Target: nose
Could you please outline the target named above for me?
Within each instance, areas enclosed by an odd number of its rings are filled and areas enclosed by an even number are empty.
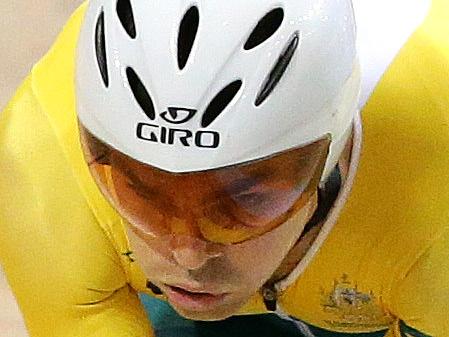
[[[223,254],[214,248],[208,243],[198,238],[186,236],[176,236],[172,238],[170,245],[173,257],[180,266],[189,270],[197,270],[204,266],[210,259],[218,257]]]

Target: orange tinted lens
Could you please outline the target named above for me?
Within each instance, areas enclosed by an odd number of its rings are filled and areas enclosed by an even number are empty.
[[[208,204],[207,221],[200,222],[203,236],[214,242],[231,243],[240,242],[263,234],[275,228],[286,221],[305,206],[317,189],[325,164],[330,143],[326,138],[305,147],[293,150],[256,162],[243,166],[230,168],[227,172],[217,172],[220,176],[222,181],[228,182],[225,194]]]
[[[155,235],[163,235],[173,233],[197,235],[214,242],[223,243],[236,243],[258,236],[272,229],[285,221],[305,205],[318,185],[328,153],[330,141],[327,137],[306,146],[247,163],[209,171],[181,174],[174,174],[143,164],[100,142],[85,130],[83,130],[83,141],[86,154],[92,172],[103,192],[119,211],[123,217],[133,224]]]

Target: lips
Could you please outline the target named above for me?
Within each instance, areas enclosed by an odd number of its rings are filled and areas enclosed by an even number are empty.
[[[175,286],[165,285],[166,290],[165,292],[170,302],[175,305],[182,308],[193,311],[206,311],[211,309],[221,303],[227,297],[228,293],[220,293],[209,291],[202,289],[197,289],[189,287],[184,285],[180,286]]]

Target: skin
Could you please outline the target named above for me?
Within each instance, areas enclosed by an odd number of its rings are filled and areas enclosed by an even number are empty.
[[[131,230],[128,230],[129,238],[132,249],[144,272],[155,285],[166,291],[164,284],[174,285],[179,284],[191,285],[196,288],[202,288],[215,293],[230,293],[222,302],[204,312],[200,311],[191,311],[174,303],[170,303],[180,315],[193,320],[220,320],[231,316],[237,312],[271,276],[299,237],[305,225],[316,207],[316,193],[301,211],[294,218],[272,231],[255,239],[234,245],[219,245],[203,241],[197,237],[186,240],[180,240],[171,244],[168,240],[162,242],[143,238]],[[270,252],[262,255],[261,252]]]
[[[235,314],[271,276],[299,237],[305,225],[313,214],[317,204],[317,193],[308,193],[308,198],[301,201],[301,207],[294,217],[271,231],[255,238],[236,244],[229,245],[213,243],[204,239],[195,224],[195,219],[200,216],[205,196],[213,195],[224,186],[235,186],[234,182],[243,177],[255,178],[261,175],[268,178],[268,183],[259,183],[256,187],[246,186],[242,187],[247,194],[263,191],[270,194],[270,207],[261,209],[257,206],[258,216],[252,216],[238,208],[239,218],[245,223],[233,225],[237,227],[260,227],[278,214],[270,214],[276,209],[289,209],[282,205],[291,204],[300,194],[293,188],[297,182],[298,170],[303,169],[301,165],[293,165],[299,160],[293,152],[280,157],[272,159],[234,171],[229,174],[193,175],[184,176],[180,179],[172,179],[172,175],[165,175],[159,172],[149,173],[143,165],[125,157],[112,158],[123,167],[112,171],[115,204],[120,208],[118,201],[126,199],[126,209],[121,208],[121,212],[128,221],[128,235],[131,247],[144,272],[153,283],[166,292],[166,285],[184,285],[214,294],[228,294],[222,301],[206,308],[192,310],[169,300],[171,304],[178,313],[187,318],[197,320],[220,320]],[[172,233],[155,232],[147,223],[156,218],[156,214],[150,210],[149,202],[157,202],[159,208],[167,207],[179,226],[172,225]],[[167,196],[158,196],[157,188],[164,187],[163,191],[173,191]],[[151,191],[147,189],[141,190],[143,185],[152,187]],[[144,192],[151,192],[154,196],[147,196]],[[130,181],[130,178],[138,179],[138,182]]]
[[[105,195],[127,221],[129,242],[134,256],[148,279],[167,294],[167,285],[176,286],[180,285],[213,294],[227,294],[224,298],[204,308],[191,309],[169,300],[174,309],[182,316],[195,320],[221,320],[236,314],[278,269],[298,239],[317,206],[316,188],[298,194],[298,173],[306,164],[302,158],[311,156],[300,150],[287,153],[226,173],[200,176],[193,174],[177,179],[175,175],[156,171],[112,149],[106,153],[102,145],[94,144],[87,156],[93,174]],[[270,214],[270,209],[277,209],[302,195],[300,206],[290,219],[253,238],[232,245],[210,242],[204,238],[196,223],[206,206],[203,201],[231,184],[242,176],[255,178],[271,174],[266,183],[257,184],[256,192],[250,184],[243,189],[245,193],[268,193],[277,206],[265,208],[252,207],[253,212],[246,212],[242,206],[237,212],[239,221],[231,226],[254,229],[265,225],[277,214]],[[109,180],[102,174],[105,165],[111,168]],[[101,164],[96,169],[95,160],[89,160],[96,157],[101,158]],[[157,209],[171,216],[158,216]],[[324,161],[315,159],[315,164],[324,165]],[[142,184],[148,187],[141,191]],[[164,232],[162,228],[172,228]]]

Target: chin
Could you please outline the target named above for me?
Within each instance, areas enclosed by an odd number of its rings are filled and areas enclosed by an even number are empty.
[[[217,321],[224,320],[228,318],[237,314],[242,306],[245,304],[245,301],[240,301],[242,302],[223,305],[219,307],[206,311],[198,312],[200,311],[194,311],[186,310],[170,303],[171,305],[177,313],[187,319],[201,321]]]

